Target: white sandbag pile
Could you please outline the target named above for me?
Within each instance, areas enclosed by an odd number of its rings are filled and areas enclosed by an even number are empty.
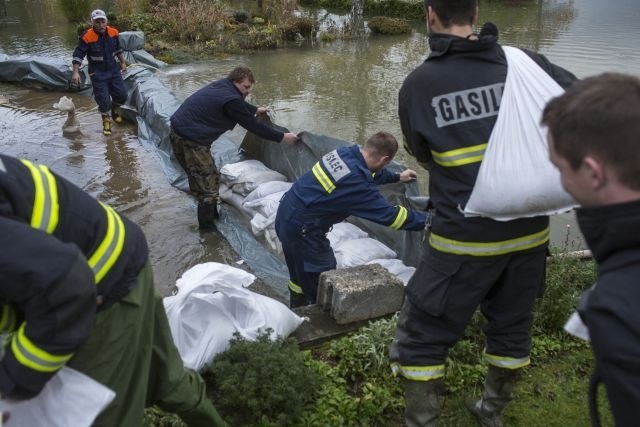
[[[277,172],[271,170],[258,160],[249,160],[225,165],[220,171],[220,198],[238,209],[249,217],[253,234],[257,236],[263,236],[271,248],[278,253],[282,253],[281,244],[275,232],[275,219],[280,200],[284,194],[293,185]],[[364,231],[351,223],[343,222],[333,226],[327,236],[334,251],[338,269],[371,263],[375,260],[393,260],[396,262],[378,262],[406,283],[415,268],[404,265],[395,252],[379,241],[372,238]]]
[[[255,276],[243,270],[226,265],[212,262],[196,265],[184,273],[177,283],[178,291],[176,295],[164,298],[164,303],[173,339],[186,366],[193,369],[198,370],[211,363],[217,354],[226,350],[234,333],[238,331],[243,338],[253,340],[271,328],[271,338],[278,336],[288,337],[304,320],[279,301],[245,289],[255,280]]]

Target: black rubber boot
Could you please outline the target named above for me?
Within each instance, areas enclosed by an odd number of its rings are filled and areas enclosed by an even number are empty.
[[[435,427],[438,425],[437,420],[441,412],[441,408],[444,392],[443,380],[441,378],[428,381],[420,381],[404,380],[405,398],[405,423],[407,427]]]
[[[304,306],[308,305],[308,302],[304,294],[300,294],[293,292],[289,289],[290,299],[290,308],[292,308]]]
[[[211,203],[199,202],[198,205],[197,212],[199,227],[200,231],[216,231],[215,220],[218,216],[216,202]]]
[[[475,417],[482,426],[487,427],[502,427],[502,414],[504,410],[513,397],[513,392],[519,373],[519,369],[514,370],[499,368],[490,364],[485,383],[484,390],[481,398],[478,400],[471,399],[466,401],[466,407]]]

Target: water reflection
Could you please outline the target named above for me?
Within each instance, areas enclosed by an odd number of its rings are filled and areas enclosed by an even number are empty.
[[[153,154],[142,148],[136,138],[136,126],[129,124],[109,140],[101,134],[100,118],[90,97],[73,94],[82,127],[82,135],[62,136],[62,126],[66,117],[51,107],[62,94],[26,90],[0,83],[0,93],[19,109],[0,107],[0,151],[44,162],[94,195],[113,204],[142,226],[152,246],[152,261],[160,287],[169,286],[187,267],[205,261],[235,262],[235,255],[217,238],[199,235],[195,223],[195,203],[191,197],[170,186],[158,166]],[[279,50],[248,53],[197,63],[172,66],[156,74],[180,101],[204,85],[225,75],[240,62],[255,70],[257,82],[250,101],[270,106],[275,122],[297,132],[305,130],[356,142],[379,130],[387,130],[400,138],[400,128],[397,115],[397,92],[405,76],[425,59],[428,52],[424,23],[416,23],[412,34],[387,37],[376,36],[324,43],[319,41]],[[633,0],[606,2],[599,0],[480,0],[480,22],[493,21],[500,30],[502,43],[538,50],[551,60],[583,77],[609,70],[640,74],[640,58],[636,47],[640,41],[640,2]],[[78,34],[51,2],[33,1],[6,1],[7,16],[0,15],[0,54],[41,54],[70,60]],[[552,217],[554,245],[579,248],[582,244],[572,215]],[[399,152],[399,159],[419,172],[421,189],[426,192],[426,174],[405,152]],[[340,25],[346,17],[321,10],[314,13]],[[230,135],[239,141],[244,131],[238,127]]]

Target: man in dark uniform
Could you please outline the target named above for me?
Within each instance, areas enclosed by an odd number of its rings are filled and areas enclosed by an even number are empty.
[[[220,426],[225,425],[206,395],[204,382],[198,373],[185,368],[173,341],[162,301],[154,289],[146,239],[139,227],[110,207],[97,201],[80,189],[44,166],[0,154],[0,330],[14,333],[0,363],[0,395],[16,399],[27,399],[38,394],[50,378],[65,364],[85,374],[116,392],[116,398],[95,421],[95,426],[136,426],[142,424],[144,407],[156,404],[167,411],[176,413],[190,426]]]
[[[87,56],[94,97],[98,105],[99,110],[102,116],[104,135],[111,135],[111,128],[109,114],[111,114],[116,123],[121,123],[122,119],[119,112],[119,106],[125,103],[127,96],[127,92],[123,79],[122,74],[126,73],[127,67],[123,52],[120,46],[118,29],[107,25],[107,17],[104,11],[97,9],[91,13],[92,28],[87,29],[80,37],[73,53],[72,68],[73,68],[71,80],[76,85],[80,85],[80,78],[79,69],[85,56]],[[119,63],[115,62],[117,56]]]
[[[217,216],[217,204],[219,196],[219,176],[210,151],[212,143],[225,132],[232,129],[238,124],[262,138],[276,142],[297,143],[298,136],[292,133],[279,131],[257,121],[255,115],[268,113],[266,107],[256,107],[245,100],[253,88],[255,81],[252,71],[248,67],[240,66],[230,72],[228,77],[214,82],[202,88],[186,99],[170,118],[171,123],[170,140],[175,157],[186,172],[191,193],[198,199],[197,213],[200,230],[215,230],[214,220]]]
[[[640,78],[619,74],[603,74],[575,84],[564,94],[550,101],[543,113],[542,122],[549,127],[548,137],[551,161],[558,167],[564,188],[583,206],[576,211],[579,226],[598,265],[598,282],[583,295],[577,311],[589,330],[589,337],[596,361],[590,399],[592,417],[597,418],[595,391],[599,381],[604,383],[616,426],[637,426],[640,412],[640,279],[640,149]],[[600,425],[598,420],[592,418],[592,426]]]
[[[399,94],[399,116],[406,148],[429,172],[429,196],[435,210],[430,233],[420,262],[407,287],[390,353],[394,371],[403,376],[405,388],[405,415],[408,426],[434,425],[440,413],[440,399],[446,359],[449,350],[460,338],[478,305],[487,321],[484,331],[487,339],[484,357],[490,366],[481,399],[469,401],[469,408],[483,425],[500,426],[502,411],[511,399],[517,371],[530,363],[532,308],[536,297],[542,292],[545,273],[545,261],[549,237],[549,217],[526,218],[503,222],[481,217],[465,218],[459,209],[468,201],[477,176],[484,151],[496,121],[507,72],[507,63],[503,49],[498,43],[497,28],[492,24],[485,24],[478,35],[472,30],[478,13],[477,0],[425,0],[431,52],[428,58],[405,79]],[[564,88],[575,79],[572,74],[550,63],[543,56],[524,50],[532,59]]]
[[[357,145],[339,148],[328,153],[308,172],[301,176],[282,198],[276,215],[275,230],[281,242],[290,277],[289,286],[291,307],[316,303],[319,274],[337,267],[335,257],[326,235],[334,224],[341,222],[351,215],[367,219],[397,230],[424,230],[427,215],[423,212],[409,210],[402,206],[392,206],[382,195],[376,186],[399,181],[408,182],[416,178],[415,171],[408,169],[396,175],[383,168],[394,158],[399,145],[391,133],[378,132],[368,139],[362,149]]]

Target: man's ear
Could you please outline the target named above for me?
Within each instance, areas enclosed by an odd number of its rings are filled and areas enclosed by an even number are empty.
[[[592,156],[588,156],[583,159],[583,165],[586,169],[587,177],[592,189],[596,190],[604,187],[607,183],[607,172],[603,164],[600,160]]]
[[[436,22],[436,14],[432,7],[431,6],[427,6],[426,15],[427,25],[428,23],[429,28],[431,28]]]

